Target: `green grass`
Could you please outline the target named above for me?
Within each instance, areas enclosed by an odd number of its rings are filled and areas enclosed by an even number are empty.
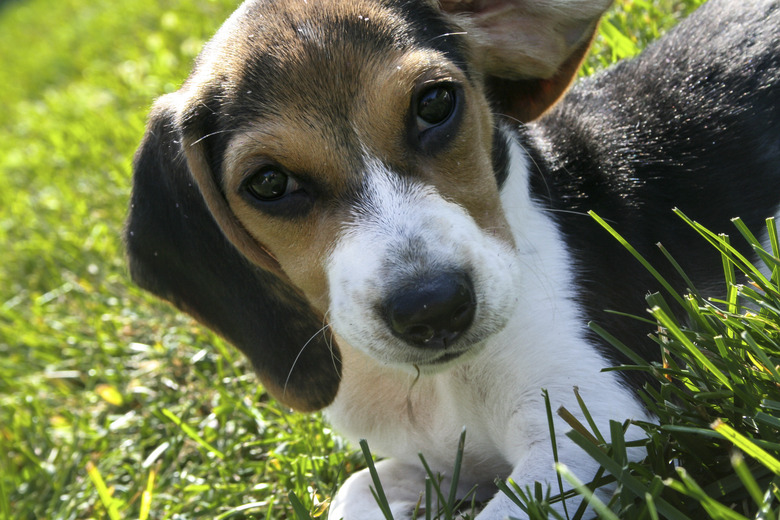
[[[124,0],[11,0],[0,5],[0,218],[0,518],[17,519],[158,518],[292,518],[291,491],[315,517],[339,481],[364,462],[356,447],[346,448],[317,415],[290,414],[262,391],[244,360],[229,346],[190,319],[135,288],[128,279],[120,236],[130,189],[131,158],[143,132],[145,116],[154,97],[176,89],[186,75],[198,50],[238,3],[225,0],[176,1]],[[632,54],[691,9],[698,0],[649,2],[622,2],[607,19],[585,72]]]

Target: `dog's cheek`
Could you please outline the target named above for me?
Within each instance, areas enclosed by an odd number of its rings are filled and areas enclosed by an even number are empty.
[[[485,329],[492,332],[499,330],[507,324],[515,310],[518,300],[518,294],[522,289],[523,275],[522,266],[514,249],[498,239],[489,237],[489,247],[475,249],[473,264],[480,266],[475,282],[477,289],[477,297],[483,306],[478,310],[477,318]]]
[[[244,202],[235,197],[231,201],[231,207],[243,227],[247,229],[256,242],[258,248],[262,248],[275,258],[294,286],[300,290],[317,310],[324,313],[327,309],[329,292],[326,263],[328,255],[337,232],[337,227],[330,219],[315,213],[308,218],[297,221],[289,221],[264,215]]]

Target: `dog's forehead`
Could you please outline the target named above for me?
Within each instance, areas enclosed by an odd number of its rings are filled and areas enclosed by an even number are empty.
[[[260,0],[245,3],[224,26],[206,50],[198,68],[212,79],[217,76],[223,85],[222,100],[238,102],[241,114],[231,114],[235,123],[242,123],[244,119],[261,117],[278,111],[280,106],[292,104],[322,107],[330,104],[340,108],[347,108],[361,82],[361,77],[374,71],[377,64],[387,59],[390,53],[403,53],[413,49],[431,49],[439,52],[458,67],[466,68],[465,43],[454,34],[458,32],[440,13],[434,0],[296,0],[274,1]]]

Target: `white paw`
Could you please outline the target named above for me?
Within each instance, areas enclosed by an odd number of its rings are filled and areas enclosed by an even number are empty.
[[[420,499],[420,492],[424,487],[424,475],[421,468],[405,465],[392,459],[380,461],[375,465],[393,516],[397,520],[411,519],[412,514]],[[371,491],[372,488],[376,489],[367,468],[347,478],[332,501],[329,511],[328,520],[384,520],[385,517]]]

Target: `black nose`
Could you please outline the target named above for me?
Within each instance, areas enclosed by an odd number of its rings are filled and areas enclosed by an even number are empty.
[[[392,295],[386,302],[384,308],[387,320],[393,333],[398,337],[415,346],[435,348],[445,348],[451,344],[466,331],[473,321],[476,305],[472,284],[466,273],[446,273],[417,280],[415,284]]]

